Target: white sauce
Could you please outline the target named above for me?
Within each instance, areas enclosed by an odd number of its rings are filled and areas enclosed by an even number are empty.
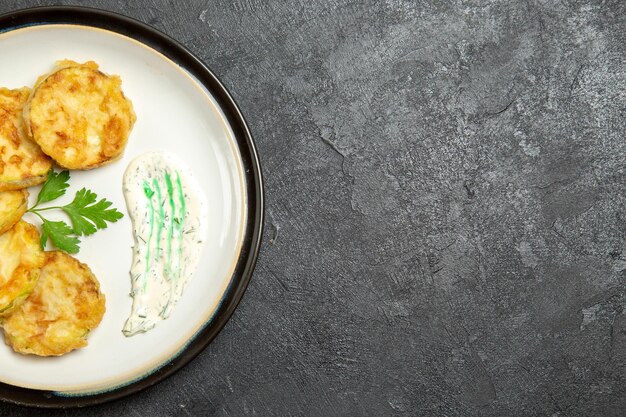
[[[133,302],[131,314],[123,329],[124,335],[129,336],[152,329],[159,321],[168,318],[172,310],[181,297],[184,289],[196,270],[206,232],[208,213],[206,199],[190,170],[170,153],[150,152],[135,158],[128,166],[124,175],[123,188],[127,207],[133,226],[134,241],[132,266],[130,270]]]

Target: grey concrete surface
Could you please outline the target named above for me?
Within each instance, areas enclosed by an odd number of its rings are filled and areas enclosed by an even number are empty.
[[[427,1],[180,1],[146,0],[135,2],[93,0],[73,3],[128,13],[179,40],[211,67],[235,96],[257,141],[265,175],[268,219],[259,265],[241,305],[215,342],[183,370],[153,388],[126,399],[80,411],[39,411],[0,403],[1,416],[622,416],[626,415],[625,173],[626,157],[626,4],[623,0]],[[4,0],[0,12],[35,5],[72,3]]]

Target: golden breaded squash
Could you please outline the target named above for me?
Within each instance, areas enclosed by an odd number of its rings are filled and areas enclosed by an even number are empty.
[[[0,87],[0,191],[21,189],[41,183],[46,180],[47,173],[52,167],[52,161],[41,149],[36,143],[25,134],[22,116],[23,109],[31,92],[29,88],[12,90]]]
[[[58,356],[87,345],[87,336],[90,331],[98,326],[105,312],[105,296],[101,293],[98,281],[91,271],[89,267],[66,253],[58,251],[46,252],[45,263],[41,270],[40,277],[33,291],[24,303],[2,321],[6,343],[19,353],[43,356]]]
[[[27,190],[22,190],[4,191],[0,193],[0,234],[1,234],[9,230],[15,224],[19,221],[27,209],[28,199],[29,194]]]
[[[39,243],[40,236],[36,227],[24,221],[19,221],[9,230],[0,236],[0,319],[5,315],[9,314],[15,309],[20,306],[25,299],[32,291],[40,274],[40,269],[44,263],[45,257]]]
[[[105,74],[98,69],[98,65],[91,61],[81,64],[70,61],[60,61],[53,72],[40,78],[34,89],[29,102],[24,110],[24,119],[29,133],[42,150],[61,166],[70,169],[91,169],[111,162],[121,157],[136,118],[131,101],[126,98],[121,89],[121,80],[118,76]]]

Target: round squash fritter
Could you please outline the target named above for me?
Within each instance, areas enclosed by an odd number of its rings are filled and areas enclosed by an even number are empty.
[[[32,291],[40,274],[40,269],[44,263],[45,257],[39,243],[40,237],[36,227],[24,221],[19,221],[9,230],[0,236],[0,319],[5,315],[9,314],[15,309],[20,306]]]
[[[89,267],[66,253],[58,251],[46,252],[45,263],[41,270],[40,277],[35,288],[26,301],[11,314],[5,318],[2,324],[7,344],[20,354],[32,354],[42,356],[58,356],[87,345],[87,336],[90,331],[98,326],[105,312],[105,297],[100,291],[99,284]]]
[[[46,180],[47,173],[52,167],[52,161],[41,149],[36,143],[25,134],[22,116],[23,109],[31,92],[29,88],[12,90],[0,87],[0,191],[21,189],[41,183]]]
[[[91,169],[111,162],[121,157],[127,143],[128,137],[136,119],[132,104],[124,95],[121,89],[121,80],[119,76],[105,74],[98,70],[98,65],[91,61],[81,64],[70,61],[60,61],[53,73],[40,78],[24,111],[24,119],[27,125],[27,130],[43,151],[63,167],[70,169]]]
[[[24,189],[22,190],[4,191],[0,193],[0,234],[5,232],[21,219],[27,208],[29,192]]]

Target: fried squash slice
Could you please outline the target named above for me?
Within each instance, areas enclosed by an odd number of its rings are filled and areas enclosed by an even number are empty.
[[[52,167],[52,161],[41,149],[36,143],[25,134],[22,116],[23,110],[31,92],[30,88],[24,88],[13,90],[5,88],[0,88],[0,191],[23,189],[27,187],[39,184],[45,181],[48,172]]]
[[[61,166],[70,169],[92,169],[111,162],[121,157],[136,118],[131,101],[123,95],[120,76],[103,74],[95,62],[91,61],[81,64],[68,60],[57,62],[57,67],[49,74],[41,77],[36,84],[30,99],[24,110],[24,118],[28,132],[41,149]]]
[[[17,190],[0,192],[0,234],[4,233],[20,220],[27,208],[29,192],[25,190]]]
[[[40,274],[40,270],[44,263],[45,257],[39,243],[40,237],[36,227],[24,221],[19,221],[9,230],[0,236],[0,320],[5,316],[20,306],[33,290]]]
[[[23,304],[3,320],[2,326],[4,330],[6,343],[19,353],[46,356],[58,356],[87,345],[87,336],[90,331],[98,326],[105,312],[105,297],[100,291],[99,283],[89,267],[66,253],[58,251],[46,252],[45,263],[41,270],[40,277],[34,290]]]

